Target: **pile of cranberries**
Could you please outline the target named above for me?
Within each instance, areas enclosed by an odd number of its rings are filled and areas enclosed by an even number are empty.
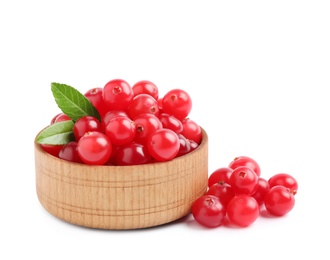
[[[160,98],[158,87],[153,83],[146,80],[139,81],[132,86],[122,79],[114,79],[106,83],[104,87],[90,89],[82,96],[84,100],[88,99],[98,112],[99,117],[88,115],[82,116],[74,121],[67,115],[62,112],[52,118],[50,124],[71,120],[73,127],[72,131],[73,139],[65,144],[40,144],[45,151],[59,158],[72,162],[93,165],[135,165],[168,161],[186,154],[197,148],[202,138],[202,129],[197,123],[188,117],[192,107],[192,100],[188,93],[181,89],[172,89]],[[288,213],[293,209],[298,186],[297,180],[287,173],[277,173],[267,180],[260,176],[261,172],[259,164],[252,158],[245,156],[235,158],[228,166],[217,169],[209,175],[207,192],[193,202],[191,210],[194,219],[203,226],[211,228],[221,226],[226,219],[235,225],[242,227],[247,227],[256,221],[262,209],[273,216],[282,216]]]
[[[211,228],[221,226],[226,218],[233,224],[240,227],[247,227],[256,221],[262,209],[273,216],[282,216],[290,212],[293,208],[295,204],[295,194],[297,193],[298,185],[297,181],[290,174],[284,173],[279,173],[272,176],[268,180],[260,177],[260,166],[254,159],[246,156],[241,156],[235,158],[228,166],[220,168],[211,173],[208,180],[208,189],[206,193],[195,201],[192,206],[192,215],[197,222],[202,225]]]
[[[167,92],[164,96],[160,97],[158,87],[153,83],[144,79],[131,86],[123,79],[114,79],[106,83],[104,87],[90,89],[83,95],[92,103],[99,113],[101,120],[91,116],[84,116],[75,121],[73,129],[74,140],[64,145],[41,145],[46,152],[65,160],[92,165],[134,165],[167,161],[186,154],[197,148],[202,138],[202,132],[200,126],[188,117],[192,107],[192,100],[188,93],[181,89],[173,89]],[[51,124],[71,119],[65,113],[60,113],[51,120]]]

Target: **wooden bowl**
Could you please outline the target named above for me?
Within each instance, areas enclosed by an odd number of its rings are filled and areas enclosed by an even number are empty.
[[[45,152],[38,143],[34,143],[35,151],[36,190],[39,201],[46,210],[55,216],[69,223],[92,228],[105,229],[136,229],[156,226],[171,222],[188,215],[191,211],[192,204],[195,200],[206,192],[208,176],[208,137],[206,132],[202,129],[203,134],[202,141],[198,148],[188,154],[170,161],[134,166],[93,166],[69,162],[55,157]]]

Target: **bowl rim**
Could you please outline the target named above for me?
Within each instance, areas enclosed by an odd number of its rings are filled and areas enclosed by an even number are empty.
[[[74,162],[68,161],[52,155],[46,152],[37,141],[37,137],[42,130],[43,132],[43,129],[35,136],[34,141],[34,146],[37,151],[50,158],[53,160],[57,160],[62,163],[65,164],[72,165],[76,165],[80,167],[84,167],[89,168],[93,167],[104,168],[108,169],[110,167],[116,169],[122,169],[123,167],[126,169],[134,168],[142,166],[144,167],[148,167],[148,166],[152,167],[164,165],[170,163],[174,162],[173,163],[177,162],[181,160],[185,160],[187,157],[192,156],[204,147],[208,142],[208,135],[204,128],[200,126],[202,134],[201,142],[199,144],[197,148],[190,152],[186,154],[172,159],[167,161],[161,161],[149,163],[133,165],[91,165],[83,163]]]

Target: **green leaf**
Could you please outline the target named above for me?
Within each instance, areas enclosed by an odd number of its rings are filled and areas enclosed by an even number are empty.
[[[71,120],[67,120],[69,121],[64,121],[52,124],[42,130],[38,135],[36,139],[37,142],[41,144],[60,145],[62,145],[75,140],[74,136],[73,131],[74,122]]]
[[[74,121],[76,121],[80,118],[87,115],[96,117],[99,120],[101,120],[99,114],[97,110],[93,105],[88,98],[87,98],[81,93],[76,89],[68,85],[53,82],[51,85],[51,89],[56,102],[58,106],[62,111],[64,113],[68,116]]]

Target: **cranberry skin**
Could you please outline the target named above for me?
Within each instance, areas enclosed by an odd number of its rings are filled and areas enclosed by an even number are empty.
[[[52,155],[52,156],[59,157],[59,153],[62,148],[65,145],[52,145],[44,144],[40,144],[40,145],[44,151]]]
[[[270,190],[265,197],[264,202],[265,207],[268,212],[273,215],[278,216],[282,216],[290,212],[293,208],[295,204],[295,197],[289,189],[283,186],[277,185],[279,186],[273,186]]]
[[[195,141],[187,139],[190,143],[190,152],[196,149],[199,145],[199,143],[198,145]]]
[[[246,227],[250,225],[255,222],[259,215],[259,206],[256,200],[252,197],[250,195],[240,194],[241,195],[237,195],[231,199],[227,206],[226,211],[227,209],[227,215],[230,221],[235,224],[242,227]]]
[[[232,188],[236,195],[237,194],[242,194],[251,195],[256,192],[256,191],[258,187],[258,178],[259,178],[255,172],[250,168],[246,166],[241,166],[236,168],[235,168],[232,173],[229,181]]]
[[[107,111],[107,109],[103,99],[103,88],[93,88],[91,89],[90,89],[84,94],[87,99],[89,99],[89,100],[98,111],[101,117],[105,115]]]
[[[161,98],[160,96],[157,101],[159,109],[159,114],[164,113],[162,104],[163,100],[162,96]]]
[[[230,183],[230,177],[233,171],[234,170],[228,167],[222,167],[217,169],[213,172],[212,172],[208,179],[208,187],[210,187],[214,184],[219,182],[223,182]]]
[[[105,165],[114,165],[118,164],[116,162],[116,157],[118,152],[122,146],[113,145],[112,143],[112,150],[111,155],[109,159],[106,163]]]
[[[147,94],[151,96],[156,100],[158,100],[159,91],[157,87],[153,82],[145,80],[141,80],[133,85],[132,88],[135,97],[136,96],[140,94]]]
[[[60,114],[55,115],[52,119],[50,124],[52,124],[65,121],[71,120],[71,118],[69,118],[66,114],[62,113],[58,113]]]
[[[240,166],[245,166],[250,167],[259,177],[261,172],[259,164],[253,158],[246,156],[240,156],[235,158],[234,159],[232,162],[231,161],[228,167],[234,169]]]
[[[202,132],[200,126],[194,121],[188,118],[182,120],[182,123],[183,129],[181,133],[183,135],[187,138],[187,139],[192,140],[198,144],[200,144],[202,137]]]
[[[96,118],[92,116],[83,116],[76,121],[73,128],[73,132],[76,140],[77,142],[86,132],[95,131],[101,131],[102,129],[100,121]]]
[[[180,143],[180,146],[179,151],[177,155],[177,157],[183,156],[184,155],[188,153],[192,150],[191,148],[191,144],[189,140],[184,137],[183,135],[179,134],[178,135]]]
[[[179,138],[176,133],[169,129],[162,128],[157,130],[148,138],[147,145],[148,150],[152,157],[157,161],[167,161],[175,158],[178,153],[180,147],[180,143]]]
[[[105,134],[109,137],[111,143],[115,145],[124,145],[130,142],[134,139],[136,132],[135,124],[134,123],[131,119],[127,117],[118,116],[111,119],[106,126],[105,130]]]
[[[183,127],[182,122],[173,116],[165,113],[162,113],[158,116],[164,128],[166,128],[170,129],[179,134],[180,133],[183,131]]]
[[[152,114],[142,114],[135,118],[134,121],[136,129],[136,133],[135,135],[134,142],[136,142],[142,144],[146,144],[150,135],[151,135],[157,130],[163,128],[162,124],[157,116],[156,116]]]
[[[113,118],[117,116],[121,116],[128,117],[128,115],[125,111],[121,110],[110,110],[112,111],[108,111],[103,117],[101,123],[103,131],[105,131],[105,128],[109,121]]]
[[[112,145],[108,137],[104,133],[93,131],[95,132],[88,132],[83,136],[79,139],[77,147],[79,156],[85,164],[94,165],[104,165],[110,158],[112,151]]]
[[[269,192],[270,188],[268,181],[266,179],[259,177],[258,180],[258,186],[256,192],[251,195],[255,198],[259,205],[262,205],[264,203],[264,199],[267,193]]]
[[[231,187],[228,183],[223,182],[219,182],[212,185],[208,190],[206,194],[211,195],[218,197],[223,206],[226,208],[229,202],[235,195],[235,194]]]
[[[204,195],[195,200],[195,201],[192,206],[192,214],[194,218],[197,222],[203,226],[211,228],[214,228],[219,226],[222,224],[226,214],[226,212],[225,208],[221,203],[218,197],[211,195]]]
[[[188,116],[192,108],[192,102],[191,98],[187,92],[181,89],[173,89],[171,90],[165,94],[162,100],[162,110],[166,113],[174,116],[180,120],[182,120]]]
[[[132,142],[130,143],[119,147],[118,151],[116,153],[115,161],[116,165],[123,165],[121,166],[128,165],[137,165],[149,163],[151,161],[151,157],[146,147],[142,145],[137,143]]]
[[[79,156],[77,148],[77,142],[75,141],[71,141],[63,146],[59,153],[59,158],[66,160],[71,162],[82,163],[82,161]]]
[[[270,188],[277,185],[281,185],[289,189],[292,193],[294,196],[297,192],[298,188],[298,183],[296,179],[290,175],[286,173],[279,173],[274,175],[268,180],[268,181]]]
[[[133,119],[134,119],[140,115],[143,114],[147,113],[152,114],[158,116],[159,112],[159,109],[157,101],[151,96],[147,94],[140,94],[136,96],[135,96],[129,106],[128,109],[129,116]]]
[[[130,85],[125,81],[121,79],[115,79],[106,83],[106,84],[103,88],[103,98],[104,102],[107,107],[108,110],[126,110],[133,98],[133,91]]]

